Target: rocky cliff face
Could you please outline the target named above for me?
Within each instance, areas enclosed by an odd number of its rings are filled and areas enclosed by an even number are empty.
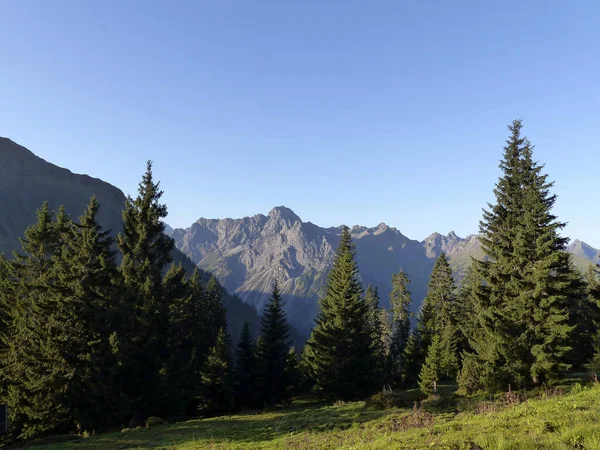
[[[281,206],[273,209],[266,216],[261,214],[239,219],[200,219],[187,229],[174,229],[171,234],[179,248],[201,267],[216,274],[225,287],[261,311],[270,293],[272,280],[277,279],[285,296],[288,315],[294,325],[306,333],[311,328],[318,311],[318,303],[339,239],[341,227],[323,228],[301,220],[291,209]],[[483,254],[476,234],[461,238],[452,232],[445,236],[436,232],[421,242],[409,239],[397,230],[382,223],[376,227],[354,226],[351,231],[356,247],[358,264],[364,287],[370,283],[378,287],[383,305],[388,306],[392,275],[401,269],[408,273],[411,280],[410,288],[413,296],[413,310],[417,311],[426,294],[428,279],[436,258],[443,252],[448,256],[456,280],[460,282],[472,258],[482,259]],[[588,262],[596,255],[579,244],[572,249],[584,249],[578,252],[587,258],[574,257],[579,263]]]
[[[305,331],[311,328],[318,309],[318,298],[321,293],[339,241],[340,227],[330,228],[321,228],[309,222],[304,222],[287,207],[276,207],[266,216],[260,214],[252,217],[216,220],[200,219],[187,229],[176,229],[171,234],[179,248],[201,267],[214,272],[225,286],[260,311],[266,302],[274,278],[279,281],[287,302],[286,306],[291,322]],[[413,281],[412,289],[417,299],[424,297],[424,289],[433,261],[425,255],[421,243],[408,239],[395,229],[381,224],[375,228],[355,227],[350,230],[355,240],[360,272],[364,285],[371,283],[378,286],[385,305],[389,294],[389,282],[392,274],[404,267]]]

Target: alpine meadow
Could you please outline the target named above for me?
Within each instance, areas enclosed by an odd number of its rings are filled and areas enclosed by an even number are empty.
[[[411,291],[411,264],[397,264],[386,284],[363,283],[357,237],[347,225],[329,230],[337,236],[337,246],[325,268],[314,321],[306,333],[295,327],[283,288],[291,281],[287,271],[272,269],[266,275],[270,291],[261,309],[254,309],[226,291],[219,278],[201,269],[190,246],[178,245],[183,236],[166,225],[167,207],[149,161],[135,197],[126,197],[119,222],[107,228],[100,195],[93,195],[80,210],[69,210],[52,196],[38,206],[35,222],[22,231],[19,249],[0,257],[0,401],[6,405],[8,426],[1,443],[6,447],[50,449],[200,448],[245,449],[423,448],[458,449],[600,449],[600,275],[595,258],[579,260],[562,233],[566,224],[553,213],[556,200],[552,180],[523,132],[521,120],[512,121],[499,165],[501,173],[493,192],[495,200],[485,207],[476,239],[477,252],[462,254],[461,264],[441,250],[430,267],[424,298],[417,300]]]

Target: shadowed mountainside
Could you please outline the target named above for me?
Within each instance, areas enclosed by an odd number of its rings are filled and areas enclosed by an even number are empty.
[[[23,236],[25,229],[36,221],[36,210],[47,200],[50,208],[56,210],[60,205],[64,205],[68,213],[75,219],[82,214],[91,197],[95,195],[100,204],[99,221],[102,226],[116,235],[122,226],[121,213],[126,201],[126,197],[121,190],[99,179],[84,175],[75,174],[68,170],[54,165],[35,155],[31,151],[7,138],[0,138],[0,252],[10,257],[13,251],[20,249],[19,238]],[[228,313],[228,318],[232,338],[236,341],[245,320],[250,323],[254,333],[258,333],[260,326],[260,319],[252,306],[224,291],[223,301]],[[196,265],[184,254],[176,248],[172,256],[176,263],[181,262],[189,274]],[[302,343],[303,339],[295,330],[292,336],[296,342]],[[211,274],[203,273],[203,278],[207,281]]]

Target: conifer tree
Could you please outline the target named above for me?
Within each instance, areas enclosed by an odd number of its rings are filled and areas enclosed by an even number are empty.
[[[205,307],[206,321],[208,325],[208,342],[215,342],[217,336],[221,328],[226,328],[227,325],[226,310],[222,302],[222,289],[214,275],[212,275],[206,287],[205,302],[204,301]]]
[[[426,394],[429,394],[437,392],[437,386],[441,378],[443,362],[443,349],[441,343],[440,335],[434,334],[432,338],[425,361],[421,368],[419,376],[419,387],[422,392]]]
[[[199,411],[205,416],[213,416],[230,412],[233,406],[231,362],[229,338],[224,328],[221,328],[218,333],[216,343],[211,349],[205,362],[201,373],[202,391],[199,400]]]
[[[577,291],[578,295],[572,295],[569,304],[569,325],[574,327],[569,340],[571,348],[566,354],[564,360],[574,369],[582,369],[585,365],[593,356],[597,345],[596,340],[600,333],[600,305],[595,297],[594,293],[597,289],[598,282],[596,277],[594,265],[590,265],[588,269],[585,273],[581,273],[577,270],[572,270],[572,290]]]
[[[565,248],[568,241],[559,234],[564,225],[551,212],[557,197],[549,193],[553,183],[547,181],[547,175],[542,173],[543,167],[533,160],[531,144],[521,134],[521,121],[514,121],[510,127],[511,135],[507,141],[500,167],[503,173],[495,188],[496,203],[486,210],[480,223],[480,241],[487,260],[474,263],[483,282],[477,291],[478,333],[471,342],[474,351],[466,356],[469,360],[464,362],[470,374],[461,373],[461,381],[471,389],[475,386],[492,391],[506,388],[509,383],[514,388],[524,386],[529,383],[536,384],[554,377],[569,365],[564,361],[571,347],[570,339],[575,327],[570,322],[574,302],[580,302],[581,287]]]
[[[267,405],[274,405],[286,399],[286,379],[284,374],[290,345],[289,334],[289,327],[277,281],[274,281],[272,295],[268,301],[263,312],[261,327],[261,345],[257,348],[258,352],[260,372],[260,399]]]
[[[54,289],[55,280],[54,265],[55,252],[60,245],[52,213],[45,202],[37,212],[37,222],[25,231],[25,238],[21,240],[22,253],[15,253],[12,261],[4,263],[4,272],[10,281],[9,296],[3,295],[3,307],[6,318],[5,334],[2,339],[5,347],[1,361],[0,375],[6,386],[3,402],[7,402],[13,437],[23,439],[68,426],[69,410],[64,398],[72,368],[61,354],[54,331],[60,327],[60,318],[56,311],[61,302]]]
[[[70,415],[80,430],[93,430],[110,422],[117,415],[112,400],[117,394],[114,377],[115,361],[110,347],[109,336],[113,330],[113,322],[118,312],[115,300],[117,293],[116,286],[118,275],[110,231],[103,231],[97,220],[100,205],[93,196],[78,223],[70,225],[64,209],[58,210],[56,227],[62,246],[57,250],[53,269],[56,277],[55,289],[61,300],[55,311],[59,318],[60,328],[55,330],[62,338],[58,345],[60,353],[72,368],[72,373],[65,396]]]
[[[409,341],[411,324],[410,321],[411,315],[410,310],[411,298],[411,294],[408,288],[410,281],[407,274],[402,269],[396,274],[392,275],[392,290],[390,294],[390,302],[392,318],[392,335],[391,350],[393,370],[393,376],[398,381],[402,381],[405,375],[404,355]]]
[[[462,366],[462,355],[466,352],[471,352],[472,350],[469,343],[469,339],[473,337],[477,332],[478,324],[476,316],[477,312],[476,307],[476,296],[477,290],[481,284],[476,267],[476,263],[472,262],[467,269],[461,285],[456,296],[454,312],[455,316],[455,322],[458,324],[457,329],[457,339],[456,343],[457,353],[459,360],[459,366]]]
[[[286,362],[286,366],[284,374],[286,390],[285,398],[290,399],[300,393],[301,385],[301,379],[302,377],[297,354],[293,345],[289,350]]]
[[[587,292],[589,308],[591,309],[590,314],[592,318],[586,320],[593,322],[590,328],[592,328],[590,340],[593,342],[593,353],[585,368],[595,373],[596,377],[600,372],[600,320],[598,320],[597,312],[600,307],[600,282],[598,270],[599,266],[590,265],[585,275],[587,288]]]
[[[252,408],[257,406],[257,371],[256,350],[254,342],[248,322],[245,322],[242,331],[236,350],[236,356],[234,368],[234,404],[236,409],[243,408]]]
[[[159,373],[167,356],[167,336],[170,300],[164,293],[162,281],[162,271],[171,260],[171,252],[174,246],[173,240],[164,234],[165,226],[163,220],[167,214],[167,207],[159,202],[163,193],[159,188],[159,183],[155,183],[152,172],[152,163],[148,160],[146,172],[139,185],[138,196],[134,199],[129,198],[123,212],[123,231],[117,236],[117,245],[123,256],[120,270],[123,281],[122,315],[115,345],[118,350],[121,370],[121,384],[126,402],[124,414],[130,417],[132,426],[143,423],[143,418],[152,415],[161,415],[160,405],[161,395],[161,379]]]
[[[355,252],[349,229],[345,226],[342,231],[340,242],[335,254],[333,266],[329,274],[324,295],[320,302],[320,309],[317,320],[306,346],[303,356],[305,360],[303,364],[307,369],[317,391],[326,398],[348,400],[362,398],[377,388],[375,373],[376,367],[369,327],[365,319],[368,313],[368,306],[362,297],[362,289],[358,276],[358,269],[355,257]]]
[[[169,318],[167,337],[168,356],[161,371],[164,399],[164,405],[172,416],[194,412],[190,404],[194,404],[195,410],[194,394],[190,389],[190,383],[197,357],[195,346],[196,334],[202,334],[201,323],[197,323],[201,315],[198,305],[187,280],[185,271],[182,266],[172,263],[163,280],[163,295],[170,301]]]
[[[385,331],[383,320],[388,318],[382,315],[382,309],[379,305],[380,301],[377,287],[373,288],[369,283],[365,295],[365,301],[368,307],[368,316],[367,318],[371,332],[371,337],[373,345],[373,350],[374,356],[377,362],[377,368],[379,383],[385,385],[390,383],[391,379],[389,372],[390,370],[388,362],[388,354],[385,347],[386,340]]]

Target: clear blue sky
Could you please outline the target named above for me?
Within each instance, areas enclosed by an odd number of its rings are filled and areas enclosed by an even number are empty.
[[[148,158],[153,160],[169,209],[168,223],[181,228],[200,217],[238,217],[268,212],[274,205],[287,205],[303,218],[323,226],[388,223],[415,240],[435,232],[477,233],[482,208],[491,199],[508,124],[515,118],[524,119],[524,129],[557,187],[556,213],[569,224],[566,234],[600,248],[600,148],[600,3],[596,1],[278,1],[169,1],[1,0],[0,5],[0,135],[12,138],[51,162],[110,182],[133,195]]]

